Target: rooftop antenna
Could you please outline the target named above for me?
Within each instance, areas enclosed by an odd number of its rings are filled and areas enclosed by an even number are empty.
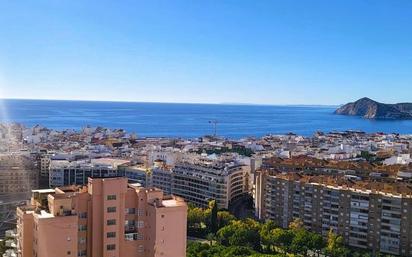
[[[217,125],[218,121],[216,120],[211,120],[210,119],[209,124],[213,124],[214,128],[214,135],[212,136],[216,137],[217,131]]]

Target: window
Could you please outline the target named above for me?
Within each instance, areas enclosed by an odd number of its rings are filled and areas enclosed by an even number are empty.
[[[116,200],[116,195],[107,195],[107,200]]]
[[[139,228],[143,228],[144,226],[144,221],[138,221],[137,226]]]
[[[86,238],[82,237],[80,237],[79,240],[79,244],[85,244],[86,242]]]
[[[140,216],[144,216],[145,211],[143,210],[145,209],[138,209],[137,211],[137,215]]]
[[[116,225],[116,220],[114,219],[111,219],[107,220],[107,225]]]
[[[79,251],[78,255],[79,257],[83,257],[87,256],[87,251],[86,250],[83,250]]]
[[[126,208],[125,210],[126,214],[135,214],[135,208]]]
[[[79,225],[78,230],[81,231],[86,231],[87,230],[87,226],[85,225]]]
[[[134,233],[133,236],[133,240],[143,240],[144,239],[143,235],[142,235],[138,233]]]
[[[107,238],[115,238],[116,236],[116,232],[108,232],[107,234]]]
[[[108,207],[107,210],[108,213],[112,213],[116,212],[116,207]]]
[[[114,244],[110,244],[108,245],[107,246],[107,250],[115,250],[116,249],[116,245]]]
[[[133,241],[133,235],[135,234],[131,233],[126,233],[125,236],[125,240],[128,241]]]
[[[135,220],[125,220],[125,225],[128,226],[134,226],[135,224]]]
[[[79,218],[86,219],[87,217],[87,212],[80,212],[79,214]]]

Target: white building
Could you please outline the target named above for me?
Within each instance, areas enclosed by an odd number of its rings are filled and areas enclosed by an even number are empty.
[[[124,175],[119,173],[118,165],[123,165],[130,162],[126,160],[105,158],[100,159],[82,160],[78,161],[56,160],[52,160],[50,164],[49,183],[50,187],[55,187],[67,185],[86,185],[89,177],[95,178],[98,177],[110,177]]]
[[[250,171],[250,167],[240,163],[231,157],[224,156],[220,156],[216,159],[200,157],[192,163],[187,162],[179,163],[173,168],[172,177],[172,194],[179,196],[190,202],[205,208],[210,200],[215,200],[219,208],[228,208],[231,201],[248,192],[248,180]]]
[[[409,154],[400,154],[397,156],[393,156],[389,158],[384,160],[383,164],[386,165],[398,165],[396,164],[403,165],[407,165],[412,162],[411,155]]]

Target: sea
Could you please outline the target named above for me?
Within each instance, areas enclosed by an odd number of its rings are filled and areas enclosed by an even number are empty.
[[[318,131],[326,132],[352,130],[389,133],[412,134],[412,121],[404,120],[397,121],[377,120],[369,120],[358,117],[336,115],[333,113],[337,106],[293,106],[259,105],[227,104],[193,104],[122,102],[41,100],[24,100],[6,99],[0,101],[0,122],[17,122],[29,126],[40,125],[57,130],[74,129],[78,130],[86,126],[124,129],[129,132],[133,132],[142,137],[169,137],[192,138],[214,134],[215,124],[217,136],[235,139],[246,137],[258,137],[270,134],[281,134],[292,133],[309,136]]]

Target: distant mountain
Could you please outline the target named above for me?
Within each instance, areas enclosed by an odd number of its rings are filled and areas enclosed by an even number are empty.
[[[388,104],[380,103],[366,97],[358,100],[354,102],[346,104],[342,106],[335,111],[335,114],[344,115],[361,116],[368,119],[384,119],[393,120],[408,119],[412,119],[412,103],[406,103]]]

